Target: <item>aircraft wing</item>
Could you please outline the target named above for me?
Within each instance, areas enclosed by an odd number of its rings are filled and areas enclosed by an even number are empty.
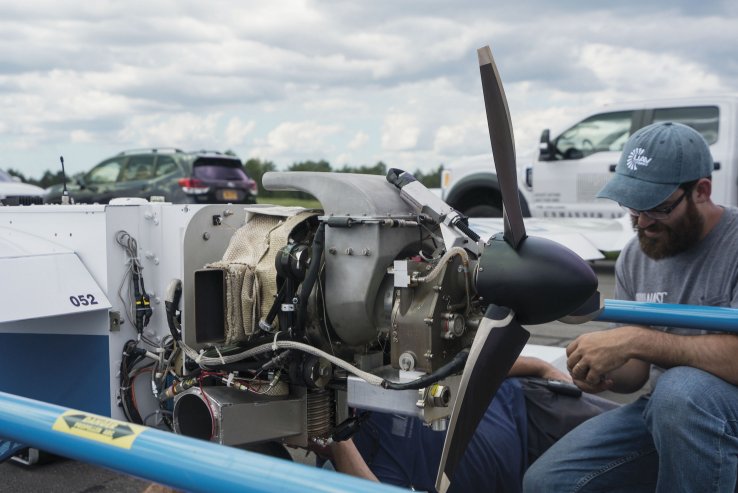
[[[529,235],[541,237],[560,243],[573,251],[586,260],[596,260],[605,258],[605,255],[619,252],[634,235],[629,217],[624,216],[618,219],[570,218],[526,218],[526,228]],[[469,218],[469,226],[485,240],[504,229],[502,218]]]

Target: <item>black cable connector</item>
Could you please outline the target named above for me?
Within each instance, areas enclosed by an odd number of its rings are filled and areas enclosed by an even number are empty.
[[[335,428],[331,437],[335,443],[350,439],[360,428],[363,422],[370,418],[371,412],[364,412],[357,416],[349,417],[341,423]]]

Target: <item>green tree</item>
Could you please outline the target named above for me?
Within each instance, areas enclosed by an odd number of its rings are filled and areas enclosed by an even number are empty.
[[[265,173],[271,171],[275,171],[276,167],[272,161],[264,161],[252,158],[244,162],[244,167],[247,175],[257,182],[259,194],[260,197],[268,197],[273,196],[274,192],[268,191],[263,188],[262,182],[262,178]]]
[[[342,169],[338,170],[339,172],[346,173],[374,174],[382,175],[386,175],[387,171],[387,166],[383,162],[379,161],[373,166],[368,166],[364,165],[357,167],[352,167],[348,165],[344,165]]]
[[[439,188],[441,185],[441,176],[443,169],[443,165],[441,164],[434,170],[428,173],[425,173],[420,170],[416,170],[413,174],[416,179],[428,188]]]
[[[19,178],[21,182],[27,183],[31,183],[26,178],[21,172],[11,168],[9,168],[5,171],[10,175]]]
[[[323,172],[332,172],[331,166],[328,162],[324,160],[316,161],[308,160],[310,161],[297,162],[292,164],[288,169],[288,171],[300,171]]]
[[[53,172],[49,170],[46,170],[39,181],[35,184],[43,188],[58,184],[63,184],[64,176],[61,170]],[[67,185],[74,180],[67,175]]]

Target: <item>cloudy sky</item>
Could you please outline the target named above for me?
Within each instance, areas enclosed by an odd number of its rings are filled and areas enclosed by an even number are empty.
[[[381,160],[391,166],[427,170],[446,164],[485,157],[490,153],[475,49],[490,44],[505,86],[519,152],[532,151],[543,127],[561,130],[589,108],[611,102],[704,93],[738,93],[738,2],[704,0],[589,2],[572,0],[507,2],[464,0],[295,0],[249,1],[140,0],[118,1],[0,0],[0,168],[15,168],[34,178],[57,165],[62,154],[70,174],[83,171],[120,150],[153,146],[235,151],[243,160],[252,157],[273,161],[280,169],[298,161],[325,159],[334,167],[372,165]]]

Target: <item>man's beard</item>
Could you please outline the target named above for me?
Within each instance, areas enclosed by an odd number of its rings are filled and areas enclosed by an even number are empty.
[[[650,258],[657,260],[676,255],[687,250],[699,242],[704,222],[692,200],[687,199],[687,211],[681,219],[671,227],[657,221],[646,229],[666,233],[657,238],[647,237],[643,230],[637,226],[638,217],[632,217],[633,225],[637,232],[641,249]]]

